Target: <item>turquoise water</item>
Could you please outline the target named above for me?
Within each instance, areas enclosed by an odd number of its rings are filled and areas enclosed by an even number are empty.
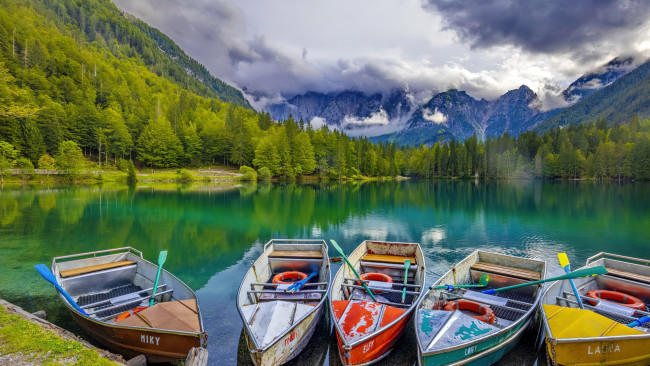
[[[242,326],[235,307],[235,295],[243,274],[262,251],[262,245],[271,238],[315,238],[334,239],[349,253],[365,239],[420,242],[427,259],[427,282],[431,283],[453,265],[477,248],[515,255],[546,259],[552,274],[562,274],[555,254],[565,251],[577,269],[588,257],[602,251],[647,258],[650,247],[650,183],[507,181],[409,181],[359,184],[204,186],[121,186],[1,187],[0,199],[0,297],[32,311],[46,309],[49,320],[74,331],[78,330],[60,304],[52,287],[38,276],[32,265],[49,262],[55,256],[126,246],[132,246],[142,251],[147,259],[155,262],[160,249],[169,251],[165,267],[193,288],[199,296],[209,339],[211,364],[225,365],[248,362],[246,355],[237,357]],[[328,333],[325,323],[304,357],[295,364],[335,363],[336,357],[327,357]],[[415,344],[410,336],[384,364],[412,363]],[[532,353],[532,347],[524,345],[519,348]],[[329,256],[339,256],[332,250]]]

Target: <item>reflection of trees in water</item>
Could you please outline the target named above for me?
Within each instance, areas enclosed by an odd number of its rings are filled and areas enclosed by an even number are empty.
[[[642,183],[554,182],[519,180],[474,181],[466,180],[424,180],[418,181],[295,185],[244,184],[235,189],[208,190],[203,187],[176,189],[109,187],[69,187],[54,189],[5,189],[0,191],[0,224],[7,232],[27,236],[32,239],[26,251],[38,251],[47,257],[130,245],[142,250],[147,258],[154,261],[159,250],[167,249],[171,252],[165,266],[196,288],[200,287],[215,273],[239,261],[254,242],[264,242],[273,237],[311,237],[313,228],[319,228],[324,236],[335,235],[352,218],[363,224],[366,218],[381,216],[400,223],[409,233],[391,232],[390,239],[419,238],[437,224],[444,224],[448,232],[439,234],[440,238],[483,225],[503,225],[514,219],[527,223],[533,223],[541,230],[556,231],[560,229],[571,231],[575,227],[593,227],[608,228],[618,224],[618,230],[640,231],[639,226],[650,227],[650,217],[644,213],[648,203],[650,186]]]

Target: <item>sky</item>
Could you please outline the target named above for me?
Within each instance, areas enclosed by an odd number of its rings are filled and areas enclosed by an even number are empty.
[[[243,90],[257,108],[271,101],[277,101],[310,91],[327,93],[351,89],[368,93],[386,93],[395,88],[406,88],[414,94],[425,96],[453,88],[463,90],[475,98],[495,99],[507,91],[525,84],[537,93],[547,108],[558,106],[560,92],[584,73],[593,70],[618,56],[635,56],[640,61],[650,56],[650,4],[644,0],[542,0],[464,0],[288,0],[278,1],[254,0],[113,0],[114,4],[162,31],[217,77]]]

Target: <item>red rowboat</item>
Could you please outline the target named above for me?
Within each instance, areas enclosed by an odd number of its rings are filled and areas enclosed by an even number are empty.
[[[373,293],[376,301],[368,294],[357,277],[347,264],[343,264],[334,278],[330,300],[330,307],[335,324],[340,358],[344,365],[368,365],[378,361],[387,356],[411,321],[413,312],[424,290],[425,274],[424,258],[418,243],[405,243],[365,241],[352,252],[348,258],[351,264],[362,277],[365,283]],[[408,259],[411,264],[407,269],[405,263]]]

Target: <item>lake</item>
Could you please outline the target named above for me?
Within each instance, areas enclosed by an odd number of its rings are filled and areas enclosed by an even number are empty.
[[[235,297],[241,279],[250,265],[261,254],[263,244],[272,238],[312,238],[335,239],[348,254],[365,239],[393,241],[420,242],[427,261],[427,284],[431,283],[457,262],[478,248],[490,251],[547,260],[551,276],[563,274],[557,261],[557,252],[567,252],[574,268],[582,266],[588,257],[602,251],[647,258],[650,245],[650,183],[584,182],[564,182],[521,180],[478,181],[470,180],[403,181],[367,183],[335,183],[311,185],[164,185],[128,187],[122,185],[1,187],[0,199],[0,297],[17,304],[29,311],[46,310],[49,320],[75,332],[80,332],[59,301],[52,286],[40,278],[33,266],[38,263],[51,264],[51,257],[131,245],[142,251],[146,259],[156,263],[159,250],[169,250],[165,266],[198,293],[209,338],[210,363],[222,365],[247,364],[249,360],[239,345],[242,325],[235,306]],[[338,364],[336,354],[329,358],[327,350],[332,343],[325,318],[310,346],[294,364]],[[414,363],[416,351],[414,337],[409,335],[381,365]],[[531,335],[527,341],[512,353],[532,354],[534,340]],[[509,354],[503,364],[523,362]],[[329,256],[339,256],[332,248]]]

